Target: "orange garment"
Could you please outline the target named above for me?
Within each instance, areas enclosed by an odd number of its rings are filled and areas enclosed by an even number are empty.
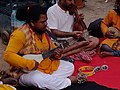
[[[6,84],[0,84],[0,90],[18,90],[16,88],[10,85]]]
[[[109,27],[108,26],[112,24],[113,27],[115,27],[120,30],[120,16],[118,15],[117,14],[114,10],[110,10],[107,15],[101,23],[101,29],[104,35],[105,35],[105,34],[107,31]],[[102,46],[102,44],[106,44],[112,48],[112,45],[119,39],[108,39],[108,38],[104,40],[101,44]],[[120,50],[120,44],[117,48],[117,50]]]
[[[4,60],[6,61],[13,66],[20,67],[24,69],[32,70],[33,69],[35,65],[35,61],[34,60],[30,60],[26,59],[19,55],[20,54],[24,55],[25,54],[39,54],[45,51],[51,50],[50,49],[50,47],[47,39],[45,34],[46,33],[42,34],[42,40],[39,39],[37,35],[33,32],[32,31],[29,26],[29,25],[26,24],[24,25],[19,29],[15,30],[11,35],[9,43],[4,54]],[[58,67],[60,63],[60,60],[53,60],[53,61],[48,58],[46,59],[44,59],[40,64],[38,68],[38,70],[42,71],[43,72],[51,74],[53,71],[57,70]],[[52,41],[51,42],[51,38],[50,41],[52,49],[56,47]],[[29,31],[30,33],[27,32]]]

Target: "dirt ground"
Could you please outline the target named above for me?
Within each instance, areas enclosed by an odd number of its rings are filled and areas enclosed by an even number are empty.
[[[87,26],[89,25],[89,23],[97,19],[97,18],[101,18],[105,16],[109,10],[113,8],[114,4],[114,0],[108,0],[110,1],[106,3],[105,0],[87,0],[87,2],[85,2],[85,7],[79,10],[79,13],[83,13],[84,15],[84,20]],[[6,45],[5,47],[2,43],[0,38],[0,69],[5,70],[6,70],[10,67],[9,66],[3,59],[3,55]]]
[[[6,70],[10,67],[9,66],[3,59],[3,54],[6,47],[6,46],[2,44],[1,37],[0,40],[0,70]]]
[[[116,0],[109,0],[106,4],[105,0],[87,0],[87,2],[85,2],[85,7],[79,10],[79,13],[83,13],[85,18],[84,19],[85,22],[88,27],[89,23],[97,19],[98,18],[103,18],[107,13],[110,9],[114,8],[114,1]]]

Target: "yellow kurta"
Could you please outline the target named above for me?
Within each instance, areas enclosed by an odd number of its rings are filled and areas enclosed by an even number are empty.
[[[111,23],[113,26],[114,27],[115,27],[120,30],[120,16],[118,15],[117,14],[114,10],[110,10],[106,17],[104,19],[101,24],[101,28],[104,35],[105,35],[106,31],[107,33],[108,27]],[[108,39],[108,38],[104,40],[101,44],[102,46],[102,44],[106,44],[110,46],[111,48],[112,46],[118,39]],[[117,48],[117,50],[120,50],[120,44]]]
[[[35,51],[33,51],[32,52],[31,48],[27,48],[27,44],[26,46],[27,41],[25,40],[27,40],[25,34],[20,30],[18,29],[14,31],[11,35],[9,43],[4,54],[4,60],[7,61],[10,65],[18,67],[29,70],[32,70],[35,66],[35,61],[33,60],[29,60],[24,58],[17,53],[21,53],[22,52],[21,51],[24,47],[31,50],[29,53],[28,51],[27,53],[23,50],[22,54],[24,54],[24,51],[25,53],[25,54],[34,53],[35,55]],[[44,60],[43,59],[38,68],[38,70],[42,71],[46,73],[51,73],[57,69],[59,65],[60,61],[58,60],[54,60],[52,61],[48,59],[50,58],[48,58]],[[49,49],[49,44],[47,39],[44,33],[42,36],[42,40],[41,41],[35,33],[34,35],[34,39],[36,46],[36,47],[38,50],[37,49],[36,54],[38,54],[38,52],[41,53],[44,51],[48,51]],[[51,42],[51,38],[50,40],[52,48],[55,48],[56,47],[52,41]],[[28,29],[28,27],[26,24],[25,28]],[[30,41],[30,45],[32,44]]]
[[[15,87],[5,84],[0,84],[0,90],[17,90]]]

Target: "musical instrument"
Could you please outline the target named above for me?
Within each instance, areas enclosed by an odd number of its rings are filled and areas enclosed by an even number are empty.
[[[29,54],[23,55],[24,58],[29,59],[33,59],[39,63],[44,59],[49,57],[54,54],[54,51],[58,48],[62,48],[61,44],[60,46],[57,47],[49,51],[45,52],[41,54]],[[68,62],[74,63],[74,60],[72,58],[64,57],[65,56],[61,57],[61,60],[70,61]]]
[[[73,31],[82,31],[82,35],[80,36],[83,36],[79,38],[79,41],[84,40],[89,41],[89,34],[87,30],[87,27],[84,21],[83,22],[84,17],[83,19],[83,14],[78,14],[77,8],[74,4],[73,6],[70,10],[69,8],[69,12],[75,16],[74,21],[73,27]]]
[[[23,55],[24,58],[29,59],[33,59],[38,62],[40,63],[43,59],[47,58],[54,54],[54,51],[58,48],[60,48],[60,46],[57,47],[49,51],[39,54],[29,54]]]

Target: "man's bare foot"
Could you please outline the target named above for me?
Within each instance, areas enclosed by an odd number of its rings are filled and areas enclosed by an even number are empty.
[[[71,83],[77,83],[81,84],[87,81],[87,76],[84,74],[80,72],[76,75],[78,76],[71,76],[67,77],[71,80]]]
[[[100,57],[103,57],[101,58],[109,56],[113,56],[112,53],[113,52],[109,52],[103,51],[100,53]]]
[[[71,81],[71,83],[77,83],[78,79],[77,81],[77,76],[70,76],[68,77]]]

